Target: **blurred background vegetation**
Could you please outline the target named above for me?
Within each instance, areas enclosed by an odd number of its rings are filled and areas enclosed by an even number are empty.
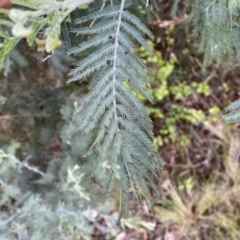
[[[75,59],[65,57],[64,48],[58,49],[54,55],[46,62],[39,64],[37,46],[30,48],[22,41],[7,59],[1,76],[0,101],[0,141],[1,145],[0,158],[0,239],[114,239],[118,240],[139,239],[169,240],[186,239],[240,239],[240,186],[239,161],[232,162],[239,148],[239,125],[231,126],[224,123],[221,116],[224,107],[237,98],[240,87],[238,65],[234,72],[230,72],[226,63],[221,68],[214,66],[202,68],[202,55],[198,53],[198,40],[191,35],[191,29],[185,22],[187,15],[170,19],[171,1],[163,1],[159,12],[154,12],[155,17],[150,26],[156,38],[155,42],[149,42],[149,46],[154,50],[154,56],[149,56],[143,49],[139,49],[139,55],[144,58],[152,73],[150,90],[155,97],[155,105],[145,104],[154,125],[154,143],[163,159],[164,167],[162,176],[163,182],[159,187],[162,193],[161,198],[155,197],[155,215],[151,215],[146,203],[142,211],[138,211],[136,200],[132,199],[130,209],[130,218],[122,221],[120,226],[116,226],[119,192],[114,185],[109,195],[104,195],[109,167],[106,162],[91,178],[95,157],[83,157],[91,142],[92,136],[76,133],[77,123],[81,118],[75,111],[86,91],[86,86],[77,83],[66,85],[66,74],[70,68],[74,66]]]

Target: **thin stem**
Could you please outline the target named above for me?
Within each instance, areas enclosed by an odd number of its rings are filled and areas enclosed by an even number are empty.
[[[31,166],[26,162],[22,163],[20,162],[21,165],[29,170],[39,174],[42,176],[46,175],[41,171],[39,170],[35,167]]]
[[[106,0],[103,0],[103,3],[100,10],[98,11],[101,12],[103,10],[106,3]],[[89,27],[91,28],[95,22],[97,18],[95,18],[92,22]]]
[[[50,12],[62,9],[69,9],[70,11],[70,12],[74,10],[80,5],[88,4],[92,2],[91,0],[71,0],[73,1],[65,2],[57,2],[51,5],[46,8],[35,11],[33,11],[32,16],[33,17],[39,17],[46,14],[50,13]]]
[[[113,66],[114,71],[113,80],[114,84],[113,91],[113,95],[117,94],[116,93],[116,88],[115,86],[117,79],[116,75],[117,65],[118,52],[119,42],[120,29],[122,20],[122,16],[125,2],[125,0],[122,0],[121,3],[118,19],[118,21],[116,31],[116,35],[114,43],[115,48],[114,49]],[[116,108],[117,105],[115,96],[113,102],[113,103]],[[115,111],[115,119],[118,120],[118,116],[116,110]],[[119,128],[118,131],[120,131]]]
[[[29,170],[39,174],[42,176],[46,175],[41,171],[39,170],[35,167],[28,164],[28,160],[32,157],[30,156],[29,156],[22,162],[17,159],[15,159],[18,164],[22,167],[24,167]]]

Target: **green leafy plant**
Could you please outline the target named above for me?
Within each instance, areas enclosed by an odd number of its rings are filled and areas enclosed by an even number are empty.
[[[150,187],[158,192],[159,173],[161,169],[161,160],[158,153],[153,144],[152,123],[139,97],[141,96],[153,103],[154,99],[149,91],[149,73],[143,61],[136,53],[136,48],[140,45],[150,53],[152,52],[144,37],[153,39],[153,35],[143,22],[149,15],[149,6],[157,8],[156,2],[137,0],[130,2],[126,0],[117,1],[67,0],[63,1],[15,0],[13,2],[20,7],[8,10],[1,10],[0,24],[5,27],[0,31],[0,36],[3,40],[0,53],[0,67],[2,67],[8,54],[22,38],[27,38],[27,43],[31,46],[40,34],[42,38],[39,42],[43,45],[48,56],[40,59],[42,63],[54,55],[55,49],[65,41],[67,47],[72,46],[70,32],[77,35],[77,46],[68,49],[68,54],[75,54],[79,60],[75,68],[70,71],[68,83],[89,81],[89,91],[74,114],[77,118],[77,125],[80,131],[87,134],[97,129],[97,136],[85,156],[98,152],[95,168],[105,161],[109,161],[110,169],[109,180],[106,186],[106,193],[109,190],[113,177],[119,175],[121,176],[120,204],[118,222],[123,217],[128,216],[130,194],[128,189],[132,188],[137,199],[139,208],[144,197],[153,211]],[[190,21],[193,25],[196,34],[200,33],[202,37],[200,47],[205,53],[204,64],[208,65],[214,59],[220,64],[223,60],[224,55],[228,56],[230,67],[234,66],[234,48],[239,54],[240,48],[238,41],[239,37],[238,12],[239,5],[236,1],[218,0],[214,2],[203,0],[197,2],[190,0],[187,3],[187,12],[192,12]],[[175,58],[168,62],[164,62],[164,67],[161,65],[158,71],[159,78],[162,82],[159,90],[153,90],[153,96],[160,100],[169,94],[175,95],[176,99],[187,96],[191,89],[182,82],[176,87],[167,88],[166,80],[173,70]],[[180,117],[190,121],[195,121],[202,117],[201,113],[188,109],[179,109],[173,106]],[[205,83],[199,84],[192,83],[192,87],[198,92],[206,95],[210,93],[208,87]],[[170,118],[167,123],[171,127],[162,131],[169,133],[173,139],[175,130],[172,124],[175,120]],[[175,0],[172,9],[172,16],[176,13],[180,0]],[[236,109],[237,104],[230,106],[230,110]],[[72,183],[66,186],[70,187],[77,187]],[[181,93],[176,94],[177,89],[181,89]],[[173,44],[172,38],[168,43]]]
[[[173,52],[169,60],[165,60],[162,53],[156,50],[153,55],[149,55],[143,48],[139,48],[139,54],[149,66],[152,70],[151,81],[151,86],[150,90],[154,98],[155,106],[148,106],[148,114],[154,119],[158,119],[163,123],[160,127],[159,132],[155,132],[154,145],[158,148],[163,146],[165,142],[169,141],[174,143],[178,142],[183,147],[190,144],[190,139],[187,133],[179,132],[178,129],[181,129],[179,125],[186,122],[190,125],[198,124],[200,122],[210,122],[216,120],[216,117],[219,112],[219,108],[216,106],[212,108],[209,108],[209,112],[207,115],[202,109],[197,109],[193,106],[186,106],[184,102],[190,102],[190,97],[196,94],[207,97],[211,94],[210,84],[207,81],[203,82],[199,82],[195,81],[190,84],[182,79],[181,81],[182,76],[176,71],[179,67],[179,61]],[[167,114],[163,113],[165,109],[161,109],[165,102],[170,102]],[[149,48],[153,49],[154,47],[153,43],[148,41]],[[139,99],[146,100],[143,95],[138,95]],[[160,43],[162,39],[157,39],[156,44]],[[166,30],[166,34],[170,34],[172,31]],[[169,50],[171,53],[171,49],[169,46]],[[170,36],[166,35],[170,38]]]
[[[100,145],[100,153],[97,161],[100,162],[107,158],[108,150],[113,148],[113,154],[110,161],[111,169],[107,191],[118,165],[121,167],[121,188],[120,217],[127,216],[128,209],[124,209],[129,198],[129,194],[127,190],[129,186],[133,187],[134,191],[139,203],[139,208],[141,203],[141,196],[143,193],[152,209],[149,191],[144,178],[145,177],[153,187],[157,190],[153,176],[158,178],[155,172],[160,170],[159,157],[157,152],[152,145],[153,136],[151,132],[151,122],[145,111],[143,106],[136,97],[124,83],[128,81],[127,83],[151,102],[152,98],[146,87],[148,77],[144,64],[137,56],[134,52],[134,41],[137,41],[147,49],[149,49],[145,41],[140,35],[144,33],[151,37],[153,36],[146,27],[130,12],[131,8],[125,11],[126,6],[123,1],[120,5],[106,7],[100,12],[95,12],[82,18],[76,20],[77,25],[78,24],[95,20],[95,27],[89,28],[82,27],[72,30],[78,34],[83,34],[94,35],[91,39],[74,48],[69,51],[71,53],[80,53],[90,49],[90,53],[87,60],[82,60],[75,69],[70,72],[70,77],[69,82],[87,78],[95,71],[95,76],[91,79],[90,86],[90,92],[86,96],[82,106],[78,111],[85,111],[84,119],[79,126],[83,133],[88,133],[98,126],[98,135],[90,150]],[[99,126],[97,125],[99,120],[101,120]],[[127,67],[131,64],[131,68]]]
[[[13,3],[27,8],[14,8],[9,11],[2,10],[3,23],[7,21],[11,27],[11,35],[7,32],[1,35],[4,39],[1,52],[1,67],[7,54],[22,38],[26,38],[29,45],[33,44],[38,34],[42,34],[43,41],[36,41],[45,46],[45,50],[49,55],[40,61],[45,61],[53,55],[56,48],[62,44],[60,37],[61,32],[65,35],[63,39],[70,42],[69,31],[64,25],[68,21],[71,26],[71,31],[77,35],[79,40],[79,45],[68,50],[68,54],[81,55],[85,56],[70,73],[68,83],[76,81],[82,82],[90,78],[89,91],[75,115],[79,116],[78,127],[81,132],[88,134],[97,127],[98,131],[97,136],[86,156],[98,149],[99,155],[94,168],[108,159],[110,166],[110,173],[109,180],[106,186],[107,193],[114,175],[120,174],[121,178],[120,208],[118,221],[128,215],[129,187],[133,188],[140,208],[144,196],[153,212],[153,205],[149,185],[158,192],[156,183],[160,180],[158,175],[161,168],[160,157],[153,144],[152,124],[142,104],[131,89],[146,97],[152,103],[153,99],[147,88],[148,78],[148,72],[142,60],[136,55],[135,50],[139,44],[151,52],[144,38],[146,36],[153,38],[152,34],[140,19],[143,15],[142,6],[148,12],[148,1],[135,1],[131,4],[126,0],[105,2],[86,0],[67,0],[58,2],[52,1],[17,0]],[[72,45],[67,42],[67,46]]]
[[[239,5],[238,1],[234,0],[226,1],[228,0],[218,0],[213,2],[205,0],[198,1],[188,0],[187,3],[187,7],[186,11],[191,13],[190,17],[189,22],[193,27],[193,32],[196,36],[199,34],[201,35],[200,48],[199,50],[204,53],[204,65],[206,66],[210,64],[215,60],[219,65],[223,62],[225,56],[229,57],[228,58],[230,67],[233,68],[234,66],[234,51],[236,51],[239,59],[240,53],[240,47],[238,42],[239,34],[239,12],[238,14]],[[173,17],[176,13],[179,5],[180,0],[174,0],[173,6],[171,14]]]
[[[92,139],[92,135],[82,135],[75,132],[76,126],[75,117],[72,116],[75,109],[73,102],[69,100],[70,101],[61,108],[62,116],[64,123],[61,130],[61,138],[63,147],[68,147],[69,150],[64,152],[65,156],[53,157],[49,160],[46,171],[41,170],[41,161],[33,163],[32,156],[28,155],[21,161],[17,156],[17,152],[21,152],[24,147],[16,142],[11,142],[8,147],[2,147],[0,151],[0,207],[1,211],[0,216],[0,234],[3,239],[13,239],[16,237],[26,239],[67,239],[82,239],[86,240],[91,239],[94,232],[94,225],[97,225],[100,218],[109,226],[108,231],[109,238],[115,236],[120,229],[116,225],[116,213],[112,217],[108,211],[115,209],[109,198],[105,204],[102,200],[102,191],[99,191],[99,185],[104,186],[105,183],[104,178],[107,172],[107,168],[103,167],[95,174],[94,178],[98,185],[92,181],[86,181],[85,176],[90,174],[95,158],[83,158],[82,156],[89,146]]]
[[[29,191],[23,191],[21,184],[21,174],[24,174],[24,169],[37,174],[42,177],[43,182],[48,183],[51,181],[50,171],[45,174],[37,168],[26,161],[21,161],[16,158],[16,151],[20,146],[17,142],[12,142],[10,146],[5,150],[1,149],[0,154],[1,173],[0,182],[1,189],[0,194],[1,198],[0,203],[1,210],[0,219],[0,231],[2,239],[12,239],[16,236],[26,239],[54,239],[52,238],[64,239],[65,235],[71,235],[72,239],[80,236],[84,239],[89,239],[92,229],[87,216],[79,205],[80,201],[83,207],[85,201],[90,201],[84,189],[74,183],[83,177],[76,173],[77,167],[68,167],[68,175],[62,177],[62,183],[52,190],[52,192],[59,193],[63,192],[62,196],[66,196],[70,199],[69,195],[74,195],[78,203],[79,210],[74,209],[75,202],[66,198],[62,198],[62,201],[56,202],[54,194],[48,195],[47,202],[42,194],[34,194]],[[75,186],[73,193],[71,185]],[[58,187],[62,185],[62,189]],[[12,231],[8,231],[10,227]]]
[[[192,26],[194,35],[198,36],[199,33],[201,37],[199,50],[204,53],[204,66],[207,66],[216,61],[217,65],[221,65],[227,56],[230,68],[230,69],[234,69],[235,62],[235,53],[237,53],[238,62],[240,58],[239,29],[239,18],[240,20],[239,10],[240,6],[238,1],[234,0],[226,1],[228,0],[206,1],[208,0],[195,1],[189,0],[185,9],[185,11],[191,13],[190,18],[188,21]],[[222,117],[229,123],[234,123],[239,122],[240,118],[239,105],[240,101],[238,100],[229,105],[226,109],[227,114]],[[174,0],[171,15],[175,17],[179,4],[180,0]]]

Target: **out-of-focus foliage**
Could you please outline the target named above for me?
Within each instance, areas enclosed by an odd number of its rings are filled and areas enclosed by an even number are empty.
[[[239,86],[239,71],[229,72],[228,64],[224,62],[222,68],[212,67],[202,68],[202,57],[197,50],[198,46],[191,42],[188,25],[177,26],[170,36],[174,38],[175,44],[169,48],[170,44],[166,44],[168,38],[164,28],[169,22],[177,23],[182,20],[177,18],[173,21],[160,15],[161,20],[157,24],[162,28],[156,30],[160,39],[154,48],[161,49],[161,58],[168,64],[171,60],[172,55],[177,58],[170,75],[168,75],[163,100],[156,101],[157,108],[162,110],[159,117],[152,112],[151,116],[154,122],[154,132],[157,137],[160,130],[166,123],[160,115],[167,117],[173,113],[172,104],[180,109],[193,109],[193,120],[197,111],[203,113],[203,118],[198,121],[190,121],[191,118],[183,118],[173,123],[176,127],[173,131],[177,136],[175,141],[169,140],[168,135],[161,134],[160,139],[163,144],[160,148],[164,161],[164,181],[162,187],[163,198],[159,199],[156,209],[156,218],[158,222],[159,236],[164,239],[238,239],[240,235],[239,226],[239,205],[238,196],[239,190],[236,182],[238,182],[239,164],[232,161],[239,158],[239,132],[226,125],[219,115],[219,111],[233,99],[236,99]],[[187,144],[181,147],[181,136],[187,136]],[[154,80],[152,84],[152,92],[158,86]],[[156,68],[151,63],[150,67],[157,72]],[[175,90],[171,93],[170,88]],[[235,125],[235,129],[240,127]]]
[[[110,167],[107,161],[98,166],[99,171],[93,172],[97,157],[94,153],[91,157],[83,157],[89,148],[95,133],[89,134],[81,134],[77,129],[79,120],[82,116],[77,110],[86,92],[86,85],[82,85],[80,89],[76,86],[65,86],[65,77],[61,70],[68,71],[69,63],[75,60],[64,57],[63,49],[59,49],[49,61],[43,66],[37,63],[35,52],[31,52],[31,69],[35,69],[40,74],[37,78],[34,72],[11,65],[15,71],[10,71],[8,77],[1,77],[2,83],[0,105],[1,109],[0,140],[2,148],[8,153],[4,145],[12,139],[16,139],[21,145],[17,143],[17,150],[11,156],[15,163],[6,159],[0,163],[1,180],[9,186],[9,193],[5,191],[3,185],[0,186],[0,200],[8,198],[0,205],[1,213],[1,223],[0,235],[5,236],[5,239],[12,239],[16,236],[32,239],[87,239],[98,239],[102,235],[107,239],[111,239],[126,233],[131,226],[125,226],[121,231],[121,227],[116,225],[119,191],[114,180],[112,185],[113,189],[108,195],[103,194],[107,183],[106,175],[110,172]],[[144,227],[155,223],[140,219],[141,224],[134,224],[134,229],[138,229],[140,233]],[[22,77],[15,83],[15,73],[18,77],[22,71]],[[25,197],[22,202],[18,202],[21,196]],[[10,174],[7,179],[3,173]],[[17,189],[12,194],[11,189]],[[23,54],[18,47],[19,54]],[[42,221],[46,222],[43,227]],[[99,227],[101,232],[97,233]],[[24,211],[24,215],[20,215]]]
[[[29,154],[24,161],[18,160],[15,154],[20,146],[18,143],[11,143],[7,149],[0,152],[0,177],[1,188],[0,197],[0,206],[1,210],[0,219],[0,229],[1,237],[8,239],[13,239],[16,237],[24,239],[67,239],[91,239],[90,236],[93,232],[92,219],[91,215],[93,210],[89,207],[91,196],[86,190],[88,188],[83,185],[84,176],[90,173],[89,167],[84,166],[80,161],[81,157],[88,147],[91,136],[76,136],[72,121],[71,122],[73,107],[66,105],[62,111],[63,118],[65,119],[66,123],[62,130],[62,142],[69,146],[70,151],[63,157],[58,158],[54,157],[49,163],[47,169],[43,172],[31,164],[31,157]],[[33,174],[35,178],[30,185],[37,185],[38,189],[30,187],[28,188],[26,184],[29,178]],[[89,181],[84,182],[89,185]],[[95,176],[96,180],[99,177]]]
[[[219,109],[216,105],[214,108],[209,109],[209,114],[207,115],[203,110],[192,107],[187,107],[182,104],[191,96],[196,93],[204,97],[210,96],[211,92],[210,86],[207,81],[203,82],[192,81],[190,84],[183,80],[178,81],[174,80],[175,77],[174,70],[179,67],[179,62],[176,55],[172,52],[168,61],[164,59],[161,52],[155,51],[153,56],[149,55],[144,49],[140,49],[139,52],[140,56],[144,58],[146,62],[153,70],[153,74],[151,78],[151,83],[150,90],[154,96],[155,106],[149,106],[148,111],[151,117],[155,119],[161,119],[162,125],[158,134],[155,133],[154,143],[157,148],[161,147],[164,143],[163,139],[167,137],[171,141],[180,143],[183,147],[191,142],[187,134],[180,134],[178,131],[178,123],[184,121],[188,124],[193,124],[205,121],[214,121],[214,116],[219,115]],[[171,47],[174,42],[169,34],[174,30],[171,29],[166,31],[167,39],[169,46],[169,50],[171,53]],[[167,114],[158,106],[164,102],[171,102]],[[153,49],[153,43],[148,41],[149,47]],[[157,39],[157,44],[161,42],[161,39]],[[145,98],[139,94],[139,98],[143,99]],[[181,74],[178,78],[182,78]]]
[[[240,57],[240,46],[238,42],[239,36],[240,25],[239,24],[239,12],[240,6],[238,0],[220,0],[212,1],[204,0],[196,1],[192,0],[188,0],[186,5],[185,12],[187,12],[191,15],[188,21],[193,27],[193,32],[196,36],[200,34],[201,38],[200,43],[200,51],[204,53],[204,66],[211,64],[216,61],[218,65],[223,64],[224,57],[228,57],[229,64],[231,68],[234,68],[234,51],[236,51],[239,59]],[[173,0],[173,5],[171,13],[172,16],[175,16],[178,8],[180,4],[179,3],[184,1],[177,0]]]
[[[205,238],[208,239],[240,239],[239,214],[239,196],[240,192],[239,181],[239,163],[234,163],[232,160],[233,154],[237,147],[238,137],[233,137],[229,131],[227,135],[229,146],[225,149],[229,151],[224,153],[225,158],[223,162],[225,172],[221,172],[215,171],[213,176],[201,182],[196,179],[192,174],[178,179],[165,179],[163,186],[165,193],[163,198],[158,203],[159,207],[156,207],[157,217],[166,227],[171,225],[171,229],[170,231],[172,235],[180,238],[187,239]],[[221,144],[225,145],[224,143],[225,139],[220,137]]]
[[[235,59],[236,54],[239,62],[240,56],[240,49],[239,38],[240,26],[239,22],[240,16],[240,6],[239,1],[233,0],[219,0],[215,1],[201,0],[200,1],[188,0],[184,11],[190,14],[188,21],[192,26],[194,35],[200,35],[200,43],[199,50],[204,53],[204,60],[203,64],[205,67],[210,65],[215,61],[219,67],[227,56],[230,69],[234,70],[236,62]],[[225,120],[230,123],[238,123],[240,120],[240,114],[239,107],[240,99],[232,103],[225,109],[227,113],[223,116]],[[182,1],[177,0],[173,0],[171,15],[175,16]]]
[[[0,206],[1,210],[0,219],[0,229],[1,237],[8,239],[20,238],[25,239],[65,239],[66,236],[72,236],[68,239],[88,239],[93,230],[88,219],[89,215],[86,211],[86,201],[89,201],[89,196],[79,184],[83,176],[82,172],[78,165],[72,167],[69,163],[66,173],[63,169],[59,180],[52,183],[57,176],[52,173],[57,171],[57,166],[60,159],[54,159],[46,174],[40,171],[26,160],[21,162],[16,158],[15,153],[20,146],[19,144],[13,142],[5,151],[1,149],[0,156],[0,162],[1,166],[0,175],[1,191]],[[38,179],[39,184],[44,184],[48,185],[51,191],[33,194],[29,191],[24,191],[22,187],[22,175],[29,171],[38,174],[41,178]],[[59,194],[59,198],[55,197]]]

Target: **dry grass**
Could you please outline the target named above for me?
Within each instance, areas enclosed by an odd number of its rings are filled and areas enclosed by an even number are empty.
[[[165,180],[162,186],[164,190],[164,195],[162,199],[158,201],[158,205],[156,208],[156,218],[164,227],[165,234],[161,239],[165,240],[170,239],[174,240],[177,239],[201,240],[208,239],[240,239],[240,175],[239,162],[232,162],[239,147],[239,139],[237,135],[231,132],[229,127],[219,121],[218,124],[205,126],[219,139],[218,144],[222,144],[223,154],[218,159],[223,167],[216,170],[206,179],[200,179],[195,177],[190,171],[185,176],[185,180],[179,179],[175,176]],[[171,238],[168,237],[170,233]]]

